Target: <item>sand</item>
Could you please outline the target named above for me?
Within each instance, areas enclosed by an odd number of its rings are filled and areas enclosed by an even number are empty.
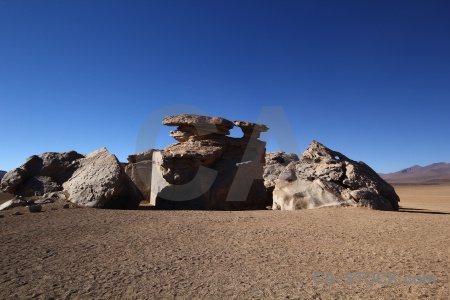
[[[399,212],[384,212],[361,208],[331,208],[296,211],[258,211],[236,212],[188,211],[125,211],[54,207],[41,213],[30,214],[23,208],[0,213],[1,238],[0,299],[91,299],[95,298],[130,299],[415,299],[448,299],[450,295],[449,273],[450,259],[450,219],[448,198],[436,207],[432,202],[441,201],[443,197],[431,197],[431,191],[420,201],[420,192],[427,188],[403,187],[397,190],[402,198],[401,205],[409,209]],[[436,275],[436,283],[408,284],[403,282],[405,275]],[[370,272],[398,273],[397,282],[373,283]],[[337,277],[347,274],[355,281],[350,285]],[[314,282],[314,275],[333,274],[336,282],[330,281],[331,277],[317,276],[318,282]],[[358,276],[355,272],[365,272],[358,284]],[[22,211],[24,215],[12,216],[13,211]],[[379,277],[384,282],[388,277]]]

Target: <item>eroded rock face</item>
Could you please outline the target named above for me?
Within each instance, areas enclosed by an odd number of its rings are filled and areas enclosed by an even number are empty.
[[[299,161],[299,157],[295,153],[275,152],[268,152],[265,157],[265,162],[263,175],[265,188],[266,188],[268,201],[268,205],[272,206],[273,195],[273,191],[275,187],[275,181],[286,167],[291,162]]]
[[[102,148],[85,156],[74,151],[58,153],[52,152],[32,156],[21,166],[7,173],[1,181],[1,191],[24,197],[32,197],[38,203],[44,203],[50,195],[59,195],[58,199],[67,199],[80,206],[118,208],[136,208],[143,196],[126,174],[122,166],[114,155],[110,154],[106,149]]]
[[[229,210],[264,209],[266,204],[266,193],[262,177],[265,151],[265,142],[259,140],[248,134],[249,130],[255,128],[261,132],[269,129],[263,125],[252,123],[237,123],[243,128],[244,138],[234,138],[226,136],[234,125],[231,121],[218,117],[212,117],[193,115],[178,115],[164,118],[163,125],[178,126],[177,133],[171,132],[172,137],[181,142],[169,146],[162,150],[152,150],[151,159],[147,159],[151,175],[147,173],[136,180],[131,176],[135,182],[147,182],[144,188],[148,190],[148,183],[150,183],[150,203],[161,209],[186,209]],[[130,162],[131,166],[127,166],[127,170],[134,169],[137,162]]]
[[[399,210],[398,204],[400,200],[393,187],[381,178],[377,173],[364,163],[353,161],[340,153],[329,149],[314,140],[298,162],[291,162],[281,173],[275,183],[275,188],[273,192],[273,209],[291,210],[329,206],[364,206],[381,210]]]

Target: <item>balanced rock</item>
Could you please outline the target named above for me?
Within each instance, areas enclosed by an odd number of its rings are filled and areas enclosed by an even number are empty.
[[[400,200],[393,187],[381,178],[377,173],[364,163],[351,160],[342,154],[332,150],[313,140],[309,147],[302,155],[298,162],[292,162],[284,169],[275,182],[275,188],[273,192],[273,209],[291,210],[329,206],[364,206],[380,210],[398,210]]]
[[[209,137],[214,137],[214,135],[226,135],[230,134],[230,130],[234,126],[232,122],[220,117],[211,117],[192,114],[182,114],[175,116],[167,116],[162,120],[163,125],[172,126],[178,126],[177,130],[170,131],[170,135],[180,142],[187,141],[191,137],[198,139],[205,139]]]
[[[144,194],[150,193],[150,203],[158,209],[244,210],[249,209],[264,209],[266,204],[266,193],[262,176],[265,153],[265,142],[252,138],[234,138],[226,136],[234,125],[224,118],[193,115],[178,115],[164,118],[163,124],[170,126],[177,126],[185,133],[184,138],[177,138],[180,142],[169,146],[162,150],[148,150],[140,161],[140,155],[130,156],[126,171]],[[143,172],[138,170],[139,163],[147,163]]]
[[[247,138],[252,138],[256,139],[259,138],[261,133],[263,132],[267,132],[269,129],[266,125],[243,121],[234,121],[234,125],[238,127],[240,127],[243,132],[244,136],[243,137],[249,139]]]

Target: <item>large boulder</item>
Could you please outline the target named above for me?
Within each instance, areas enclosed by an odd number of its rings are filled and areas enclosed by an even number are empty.
[[[63,185],[64,191],[68,193],[70,201],[82,206],[103,208],[136,208],[143,197],[142,195],[126,174],[123,167],[114,155],[108,152],[106,148],[102,148],[87,155],[78,161],[78,167],[70,178]]]
[[[60,194],[62,199],[67,199],[80,206],[115,208],[137,208],[143,196],[126,174],[124,169],[115,156],[109,153],[106,149],[102,148],[85,156],[74,151],[61,153],[51,152],[32,156],[21,166],[9,172],[2,178],[0,186],[2,191],[38,201],[40,196],[44,199],[48,195],[56,192]]]
[[[372,169],[364,163],[351,160],[341,153],[332,150],[314,140],[309,147],[302,155],[299,162],[291,162],[283,171],[275,182],[275,188],[273,192],[273,209],[291,210],[329,206],[364,206],[380,210],[398,210],[400,200],[393,187],[385,181]]]

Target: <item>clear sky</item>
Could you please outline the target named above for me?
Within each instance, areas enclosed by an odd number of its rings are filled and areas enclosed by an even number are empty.
[[[81,153],[88,153],[104,146],[123,161],[136,150],[140,130],[161,112],[200,112],[233,120],[258,121],[263,106],[274,106],[283,108],[294,142],[302,152],[313,139],[356,160],[364,161],[379,172],[392,172],[415,164],[423,165],[450,160],[450,2],[445,0],[401,1],[305,1],[244,1],[91,1],[50,1],[0,0],[0,110],[1,126],[0,169],[8,171],[22,164],[28,156],[45,152],[75,150]],[[175,141],[167,136],[171,128],[155,126],[146,130],[157,132],[156,147],[160,148]],[[283,150],[273,135],[268,140],[268,151]]]

